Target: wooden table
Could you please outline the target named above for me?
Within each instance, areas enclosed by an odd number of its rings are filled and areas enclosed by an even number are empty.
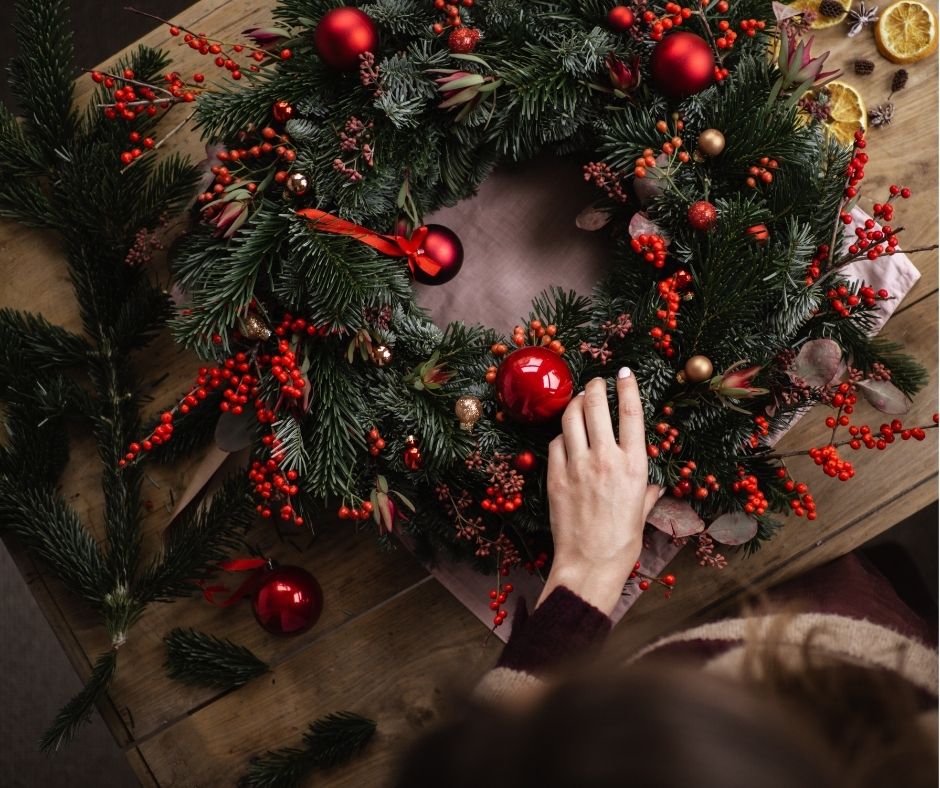
[[[331,785],[380,785],[403,745],[434,718],[442,696],[469,684],[494,661],[500,644],[405,551],[379,553],[369,532],[357,535],[349,525],[326,527],[313,548],[300,556],[293,547],[270,538],[270,554],[285,562],[301,562],[317,575],[326,592],[325,613],[315,629],[296,639],[282,640],[266,636],[243,605],[221,611],[195,599],[150,607],[121,652],[117,679],[101,712],[145,785],[206,787],[232,784],[249,757],[270,748],[295,745],[307,723],[323,713],[348,708],[379,720],[378,738],[361,758],[330,780]],[[937,444],[933,434],[927,441],[854,456],[858,477],[848,485],[831,481],[802,460],[793,463],[796,472],[811,480],[821,512],[818,521],[794,520],[753,559],[735,555],[724,572],[698,569],[688,549],[672,565],[683,581],[669,602],[651,592],[640,601],[614,633],[612,648],[629,649],[732,604],[746,591],[786,578],[853,549],[937,499]],[[899,180],[915,189],[915,199],[901,206],[905,247],[925,246],[937,241],[937,99],[935,58],[911,67],[909,87],[896,97],[895,125],[870,134],[866,189],[871,201]],[[60,248],[52,237],[5,224],[0,227],[0,251],[6,273],[2,304],[37,312],[73,330],[81,330]],[[247,645],[274,667],[273,673],[229,694],[184,687],[167,679],[162,668],[162,636],[176,625],[191,626]],[[927,423],[937,407],[937,254],[923,253],[914,258],[923,276],[885,329],[885,335],[901,342],[930,369],[931,383],[912,408],[910,423]],[[98,620],[10,543],[16,561],[79,674],[87,675],[94,658],[108,647]],[[840,27],[817,38],[873,105],[887,96],[893,66],[877,55],[870,31],[846,40]],[[201,0],[179,18],[191,28],[230,38],[250,24],[267,22],[272,0]],[[156,404],[171,401],[190,381],[197,362],[163,336],[140,362],[140,373],[151,385]],[[102,529],[98,466],[89,440],[76,435],[72,461],[62,484],[67,498],[91,527]],[[179,492],[197,459],[170,470],[151,468],[153,510],[145,518],[145,549],[157,550],[171,490]],[[784,449],[818,445],[826,440],[821,416],[816,412],[800,422],[783,443]],[[196,135],[183,131],[169,146],[201,159],[202,147]],[[872,77],[851,76],[851,60],[863,55],[878,63]],[[141,41],[157,48],[179,43],[160,28]],[[196,55],[174,47],[180,71],[195,70]],[[864,407],[859,414],[877,425],[884,419]],[[79,96],[88,98],[88,80],[79,82]]]

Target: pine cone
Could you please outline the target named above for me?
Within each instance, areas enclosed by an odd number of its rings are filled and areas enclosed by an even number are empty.
[[[854,63],[854,70],[857,75],[868,75],[872,73],[875,67],[875,65],[873,61],[865,59],[857,59]]]
[[[903,68],[896,71],[892,79],[891,86],[891,92],[893,93],[901,90],[905,88],[907,84],[909,75],[907,71]]]
[[[836,18],[844,16],[847,13],[845,7],[837,0],[824,0],[820,3],[819,10],[821,15],[828,18]]]

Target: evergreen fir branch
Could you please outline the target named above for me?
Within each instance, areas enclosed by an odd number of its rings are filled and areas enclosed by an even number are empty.
[[[34,182],[26,178],[17,178],[9,177],[0,182],[0,218],[14,220],[26,226],[41,229],[54,228],[54,219],[50,205],[40,189]]]
[[[191,629],[174,628],[164,639],[166,654],[165,667],[170,678],[194,686],[206,686],[221,689],[228,689],[240,686],[265,673],[270,669],[266,663],[254,655],[248,648],[236,644],[227,639],[222,639]]]
[[[117,651],[113,649],[99,656],[89,677],[81,691],[72,698],[61,710],[50,727],[41,737],[40,748],[44,751],[58,751],[63,745],[68,745],[83,724],[89,721],[96,702],[105,694],[115,674],[117,663]]]
[[[17,3],[13,29],[18,41],[20,54],[11,61],[9,69],[9,85],[24,113],[28,135],[41,151],[47,164],[52,165],[56,158],[56,151],[68,143],[77,131],[77,116],[72,105],[73,83],[73,51],[71,30],[67,18],[67,0],[21,0]]]
[[[330,714],[315,721],[303,738],[303,747],[285,748],[269,752],[253,760],[248,770],[239,781],[240,788],[295,788],[312,770],[334,768],[349,761],[368,744],[376,730],[376,722],[347,711]]]
[[[217,564],[225,558],[229,552],[242,544],[240,537],[250,524],[252,516],[245,480],[239,475],[228,479],[208,504],[194,509],[173,523],[166,534],[162,556],[154,560],[140,574],[133,586],[135,596],[143,602],[170,601],[177,597],[190,595],[194,590],[193,582],[206,579],[217,571]]]
[[[75,365],[82,363],[92,351],[90,346],[82,337],[50,323],[40,315],[35,315],[3,307],[0,311],[0,365],[27,364],[41,369]]]
[[[7,402],[4,407],[5,417],[3,424],[6,434],[0,442],[0,476],[5,476],[20,484],[30,484],[36,486],[54,486],[63,472],[69,458],[69,442],[63,415],[48,416],[39,421],[36,417],[36,410],[33,406]]]
[[[5,474],[0,476],[0,532],[14,536],[34,556],[50,565],[69,590],[95,607],[100,607],[107,592],[109,572],[98,544],[81,522],[76,514],[53,489],[27,487],[16,477]]]

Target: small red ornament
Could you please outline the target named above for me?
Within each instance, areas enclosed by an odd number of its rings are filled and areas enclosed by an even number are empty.
[[[544,346],[522,347],[508,356],[501,362],[497,371],[495,383],[497,398],[508,414],[518,421],[531,424],[545,422],[559,416],[572,398],[574,385],[569,367],[561,357]]]
[[[688,210],[687,218],[689,223],[694,229],[708,232],[713,229],[717,223],[717,211],[714,205],[707,201],[701,200],[692,204]]]
[[[480,39],[480,33],[478,29],[465,27],[457,27],[453,29],[448,38],[448,47],[452,53],[463,54],[467,54],[473,52],[477,45]]]
[[[535,468],[537,460],[533,452],[526,450],[516,455],[513,461],[514,468],[521,473],[527,473],[531,471]]]
[[[765,244],[769,238],[769,232],[767,228],[764,224],[759,224],[747,228],[746,235],[753,241],[761,245]]]
[[[300,634],[314,626],[322,611],[323,597],[321,587],[313,575],[298,566],[278,566],[269,570],[265,568],[261,584],[252,600],[252,607],[258,623],[269,633],[284,636]]]
[[[674,289],[680,293],[686,290],[693,283],[693,278],[691,274],[684,269],[677,269],[672,277],[674,280]]]
[[[423,253],[429,257],[441,267],[437,274],[431,275],[419,267],[414,268],[414,277],[417,282],[429,285],[437,285],[446,283],[455,277],[461,268],[464,257],[463,246],[458,236],[450,229],[442,225],[427,224],[428,232],[423,244]]]
[[[675,99],[685,98],[706,88],[713,83],[715,63],[711,48],[705,40],[694,33],[681,31],[670,34],[656,45],[649,61],[650,71],[656,84],[666,96]]]
[[[283,123],[292,118],[295,111],[292,105],[286,101],[282,100],[274,103],[271,112],[275,121],[279,123]]]
[[[378,44],[378,31],[372,19],[360,9],[352,7],[340,7],[328,11],[321,19],[316,28],[314,35],[315,46],[320,57],[330,67],[343,71],[353,70],[359,67],[359,56],[368,52],[373,52]]]
[[[610,9],[607,16],[607,20],[610,28],[617,32],[626,32],[634,23],[635,19],[635,15],[633,10],[627,6],[619,5]]]
[[[413,436],[409,435],[405,440],[406,448],[402,456],[403,463],[410,471],[417,471],[421,469],[423,465],[423,458],[417,445],[417,439]]]

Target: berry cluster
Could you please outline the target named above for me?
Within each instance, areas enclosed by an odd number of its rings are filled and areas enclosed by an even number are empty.
[[[299,367],[297,355],[291,348],[290,343],[281,338],[278,342],[278,354],[270,355],[258,355],[258,364],[270,364],[271,374],[279,383],[282,396],[296,400],[303,397],[306,384],[303,373]]]
[[[853,158],[848,165],[846,174],[847,182],[844,192],[845,199],[850,200],[856,197],[858,193],[858,187],[864,177],[864,168],[870,158],[863,151],[867,144],[864,138],[864,132],[859,130],[854,133],[853,152]],[[843,214],[843,223],[850,223],[845,221],[845,214]]]
[[[695,480],[697,466],[694,461],[688,460],[679,470],[679,481],[671,488],[671,494],[677,498],[692,497],[698,500],[703,500],[708,497],[709,492],[717,492],[720,488],[720,484],[715,476],[710,473],[700,477],[700,483]]]
[[[489,591],[490,604],[489,604],[490,610],[494,612],[493,624],[497,627],[501,625],[507,616],[507,612],[502,607],[507,601],[509,595],[513,592],[514,588],[512,584],[508,583],[502,583],[496,588]]]
[[[255,194],[259,183],[271,168],[275,169],[274,182],[284,184],[289,176],[288,166],[297,158],[288,135],[278,132],[268,125],[259,132],[260,140],[253,140],[246,137],[244,147],[234,147],[216,152],[215,157],[220,163],[211,165],[210,171],[215,177],[207,190],[196,197],[200,203],[207,204],[218,201],[220,205],[229,202],[234,184],[242,183],[249,194]]]
[[[671,451],[675,454],[678,454],[682,447],[676,442],[680,431],[675,427],[663,421],[656,424],[655,431],[660,437],[658,445],[655,443],[649,443],[646,450],[647,454],[650,458],[658,458],[661,452],[667,453]],[[663,411],[664,415],[673,415],[673,410],[671,406],[664,406]]]
[[[665,239],[662,236],[654,234],[642,234],[635,237],[631,240],[631,247],[635,253],[641,255],[645,261],[653,265],[654,268],[660,269],[664,267],[667,256]]]
[[[344,504],[340,506],[337,512],[337,516],[341,519],[346,520],[363,521],[367,519],[371,516],[373,509],[372,503],[368,501],[363,501],[360,506],[351,508]]]
[[[534,559],[527,561],[523,564],[523,568],[531,574],[533,574],[543,568],[547,564],[548,558],[548,554],[545,552],[540,552]]]
[[[843,318],[849,317],[853,309],[861,304],[867,307],[874,307],[878,300],[884,300],[889,298],[889,292],[883,288],[876,291],[871,287],[866,285],[859,288],[858,293],[853,293],[844,284],[828,290],[826,295],[832,310]]]
[[[619,203],[628,203],[629,197],[623,187],[623,174],[614,170],[605,162],[591,162],[583,166],[584,181],[593,182],[595,186],[603,190],[610,199]]]
[[[641,563],[637,561],[627,580],[636,582],[637,586],[641,592],[649,589],[652,583],[659,583],[667,589],[666,596],[668,599],[671,589],[676,585],[676,577],[672,574],[667,574],[661,577],[653,577],[642,574],[641,569]]]
[[[460,7],[469,8],[474,5],[474,0],[459,0],[459,2],[449,2],[446,0],[434,0],[433,5],[437,10],[442,12],[445,18],[443,22],[437,22],[432,25],[433,32],[437,35],[441,34],[445,28],[450,27],[458,29],[462,27],[463,23],[461,15]]]
[[[298,527],[304,525],[304,519],[295,510],[289,499],[298,494],[299,488],[297,484],[298,474],[296,470],[281,471],[279,465],[282,455],[276,451],[273,457],[262,463],[260,460],[254,460],[248,472],[248,478],[253,486],[253,493],[262,500],[256,507],[256,511],[265,519],[270,519],[272,515],[271,504],[278,500],[284,501],[279,509],[279,518],[285,522],[291,522]]]
[[[821,466],[825,474],[841,481],[846,481],[855,475],[855,471],[851,461],[843,460],[839,455],[838,449],[833,443],[820,448],[811,448],[808,453],[816,465]]]
[[[239,80],[246,65],[249,71],[258,72],[262,63],[266,60],[289,60],[292,56],[292,52],[288,47],[276,52],[260,47],[242,43],[232,43],[210,38],[206,34],[193,32],[184,27],[164,20],[159,20],[169,25],[169,33],[175,37],[183,35],[183,44],[205,56],[211,56],[216,67],[229,71],[232,79]],[[237,62],[244,57],[247,49],[248,57],[252,62]]]
[[[660,41],[668,31],[681,25],[692,16],[692,9],[683,7],[673,2],[666,2],[664,6],[665,15],[658,16],[652,10],[643,11],[642,20],[649,26],[648,33],[649,38],[654,41]]]
[[[757,415],[753,418],[756,427],[749,439],[748,443],[751,448],[757,448],[760,444],[760,439],[769,435],[769,421],[764,415]]]
[[[665,357],[670,358],[676,354],[671,342],[672,338],[669,330],[676,330],[677,324],[676,316],[678,312],[681,298],[676,274],[660,281],[657,286],[660,299],[664,302],[665,308],[657,309],[656,318],[662,323],[662,327],[653,325],[649,333],[653,340],[653,347],[662,352]]]
[[[379,431],[375,426],[367,433],[367,438],[369,445],[369,452],[372,457],[378,457],[382,450],[385,448],[386,444]]]
[[[334,170],[343,175],[353,184],[364,180],[364,174],[357,168],[360,159],[364,162],[367,168],[372,168],[374,164],[373,137],[373,121],[365,122],[354,116],[347,120],[343,130],[339,132],[340,144],[340,150],[342,154],[355,153],[354,157],[349,162],[340,157],[334,159],[332,165]]]
[[[486,497],[480,501],[480,508],[487,512],[494,513],[510,513],[522,506],[523,502],[522,492],[525,485],[525,478],[516,470],[510,466],[510,459],[514,465],[517,458],[512,458],[506,455],[496,454],[488,464],[487,469],[490,484],[486,489]]]
[[[828,262],[830,249],[829,245],[823,244],[818,247],[806,270],[805,284],[809,287],[821,276],[821,272]]]
[[[760,158],[757,164],[750,167],[746,183],[750,188],[757,188],[759,184],[768,185],[773,182],[773,171],[779,167],[779,162],[775,159],[766,156]]]
[[[853,256],[863,254],[870,260],[874,260],[885,254],[889,255],[894,254],[899,241],[892,227],[888,225],[879,228],[873,219],[866,219],[863,226],[855,227],[856,241],[849,246],[848,252]]]
[[[743,508],[746,513],[750,514],[763,515],[766,511],[768,507],[768,501],[764,494],[760,489],[757,477],[752,474],[746,474],[745,468],[739,467],[737,473],[739,478],[730,485],[733,492],[743,492],[747,494],[747,498]]]

